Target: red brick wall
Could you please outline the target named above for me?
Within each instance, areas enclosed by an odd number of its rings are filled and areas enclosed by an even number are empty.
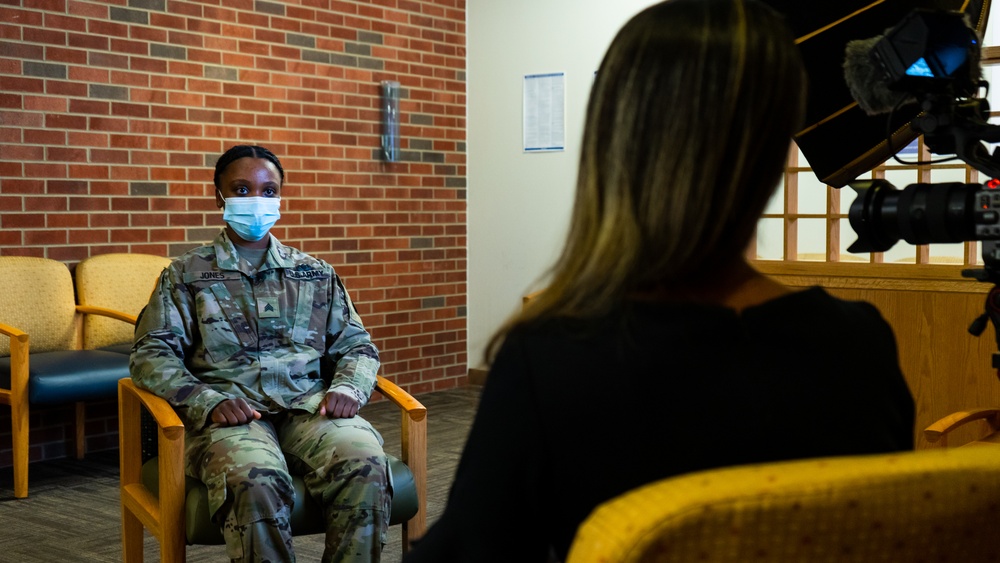
[[[112,252],[138,252],[174,256],[213,238],[223,223],[213,200],[212,168],[218,155],[234,143],[255,143],[269,147],[281,158],[287,174],[281,220],[272,232],[285,242],[330,262],[340,273],[383,354],[383,372],[415,394],[466,383],[465,0],[108,0],[0,0],[0,254],[43,256],[73,264],[90,255]],[[398,80],[402,86],[402,162],[386,164],[379,158],[379,81]],[[32,418],[35,459],[72,450],[61,434],[62,414],[56,409]],[[0,412],[0,466],[9,461],[9,410]],[[93,419],[87,424],[98,430],[115,425]],[[100,434],[91,437],[97,447],[110,441]]]

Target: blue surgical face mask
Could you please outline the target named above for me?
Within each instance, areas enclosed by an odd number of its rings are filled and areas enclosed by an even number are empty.
[[[280,217],[280,198],[262,197],[233,197],[227,200],[223,197],[224,207],[224,213],[223,218],[236,233],[245,241],[254,242],[263,239]]]

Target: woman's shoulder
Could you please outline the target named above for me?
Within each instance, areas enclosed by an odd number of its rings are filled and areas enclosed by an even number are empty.
[[[768,332],[783,334],[790,338],[795,335],[807,339],[841,339],[848,338],[854,341],[869,340],[880,342],[894,338],[892,329],[877,307],[869,302],[844,298],[833,295],[821,287],[815,286],[790,293],[744,311],[743,318],[747,325],[761,327]]]
[[[606,325],[617,315],[617,311],[592,317],[573,317],[561,315],[534,319],[520,323],[512,327],[507,339],[534,341],[555,339],[562,340],[570,336],[591,334],[595,329]]]
[[[845,315],[880,316],[877,308],[869,302],[842,298],[831,294],[821,286],[812,286],[799,290],[790,292],[754,307],[759,308],[771,313],[782,310],[803,312],[820,311],[827,313],[834,313],[838,312]]]

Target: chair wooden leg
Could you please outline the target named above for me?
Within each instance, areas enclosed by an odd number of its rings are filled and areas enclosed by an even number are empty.
[[[28,494],[29,437],[29,406],[25,403],[20,405],[11,404],[12,442],[12,455],[14,483],[14,497],[19,498],[26,498]]]
[[[80,460],[84,459],[86,451],[85,422],[86,417],[85,402],[75,402],[75,421],[74,419],[76,459]]]
[[[407,464],[414,476],[417,492],[419,507],[417,514],[403,525],[403,536],[402,541],[404,554],[409,551],[411,542],[420,538],[426,532],[426,507],[427,497],[426,480],[427,470],[426,447],[426,438],[427,420],[425,415],[418,420],[413,420],[407,416],[402,416],[402,447],[403,461]]]
[[[14,493],[16,498],[26,498],[28,494],[29,436],[29,420],[28,381],[29,368],[28,364],[29,344],[29,338],[27,334],[21,334],[10,339],[11,379],[11,386],[9,398],[11,409],[12,455],[14,482]]]
[[[141,486],[141,426],[140,422],[141,412],[140,402],[132,395],[124,391],[125,386],[120,381],[118,406],[119,426],[120,495],[122,527],[121,535],[122,541],[122,563],[142,563],[144,559],[144,526],[136,505],[141,508],[149,507],[152,503],[141,503],[136,488]],[[153,512],[154,508],[147,512]]]
[[[182,536],[180,545],[176,545],[176,541],[172,544],[166,541],[161,542],[161,551],[162,555],[161,560],[162,563],[186,563],[186,550]]]
[[[159,428],[158,433],[159,506],[160,512],[160,544],[163,563],[184,563],[186,558],[185,504],[186,500],[185,487],[183,426],[169,428]]]
[[[120,481],[121,485],[123,555],[140,562],[142,555],[143,527],[148,528],[160,543],[161,561],[165,563],[183,563],[186,557],[185,524],[184,425],[166,401],[136,387],[129,377],[119,382]],[[144,404],[158,423],[157,446],[159,462],[159,479],[158,496],[141,483],[141,409]]]
[[[179,494],[169,495],[161,488],[160,497],[161,519],[160,523],[162,527],[160,541],[161,563],[186,563],[186,534],[184,524],[184,504],[186,497],[184,493],[184,477],[182,473],[179,486],[173,487]],[[160,465],[162,487],[163,483],[164,466]],[[176,499],[170,499],[172,495]]]
[[[412,548],[412,542],[410,538],[409,527],[408,522],[403,522],[401,525],[401,535],[402,553],[404,556],[410,552]]]
[[[123,503],[122,508],[122,559],[123,563],[142,563],[144,559],[143,526],[140,520],[126,508]]]

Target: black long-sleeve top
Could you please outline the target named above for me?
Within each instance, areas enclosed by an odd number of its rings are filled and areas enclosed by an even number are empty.
[[[629,302],[607,317],[587,320],[553,319],[517,328],[508,335],[490,371],[444,513],[404,563],[493,562],[545,562],[551,553],[564,560],[577,527],[596,505],[633,488],[666,477],[709,468],[799,458],[898,451],[913,449],[914,403],[899,366],[894,333],[875,308],[867,303],[839,300],[814,287],[737,312],[722,306]]]

